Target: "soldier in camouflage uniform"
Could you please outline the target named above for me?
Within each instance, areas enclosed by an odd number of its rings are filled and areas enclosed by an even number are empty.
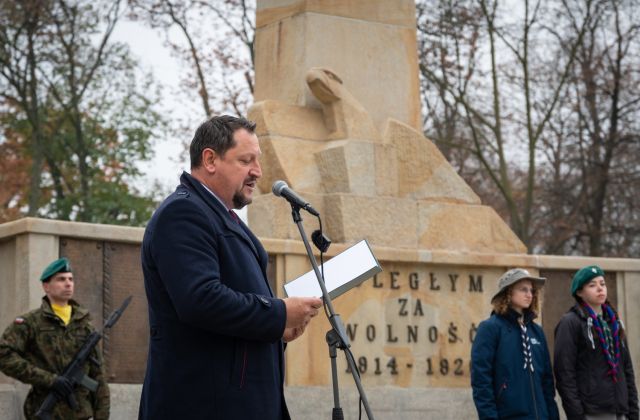
[[[46,294],[43,298],[41,307],[16,318],[5,331],[0,339],[0,371],[22,382],[32,385],[24,405],[24,412],[27,419],[34,419],[37,411],[48,394],[52,391],[56,393],[60,400],[56,405],[52,413],[54,419],[90,419],[103,420],[109,418],[109,390],[101,366],[101,353],[95,348],[93,357],[100,365],[88,362],[84,368],[85,373],[99,383],[98,390],[94,393],[81,386],[74,387],[66,378],[59,376],[71,361],[90,333],[94,331],[88,311],[71,299],[73,295],[73,278],[67,258],[62,258],[50,264],[44,271],[40,279]],[[74,411],[66,402],[72,392],[79,405]]]

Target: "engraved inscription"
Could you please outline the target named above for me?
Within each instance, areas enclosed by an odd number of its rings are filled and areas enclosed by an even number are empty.
[[[502,274],[499,269],[446,267],[423,264],[381,263],[383,271],[348,293],[349,297],[336,299],[336,310],[342,317],[355,359],[357,369],[365,384],[376,385],[467,387],[469,383],[470,349],[479,323],[491,313],[490,297],[495,293],[495,280]],[[342,374],[351,375],[346,362],[338,357]]]

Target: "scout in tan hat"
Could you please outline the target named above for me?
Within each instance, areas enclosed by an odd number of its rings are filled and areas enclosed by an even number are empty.
[[[522,280],[531,280],[533,287],[542,287],[546,280],[546,278],[538,277],[531,275],[526,269],[520,268],[513,268],[504,273],[498,280],[498,290],[490,302],[494,303],[497,297],[506,292],[508,287]]]
[[[498,290],[491,300],[493,310],[489,318],[480,323],[472,345],[471,356],[471,382],[474,401],[479,418],[542,418],[552,420],[559,420],[559,412],[554,399],[555,395],[553,375],[547,343],[542,327],[533,321],[537,314],[539,289],[545,282],[544,278],[531,275],[525,268],[514,268],[503,274],[498,280]]]

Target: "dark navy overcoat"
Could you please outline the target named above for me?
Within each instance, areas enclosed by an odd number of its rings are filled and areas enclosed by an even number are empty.
[[[282,337],[286,321],[286,309],[283,301],[274,297],[266,278],[267,254],[259,241],[242,222],[236,222],[221,202],[198,181],[187,173],[182,173],[180,186],[157,209],[146,228],[142,246],[142,265],[149,312],[150,334],[148,358],[139,411],[139,419],[209,419],[289,419],[283,396],[284,365]]]

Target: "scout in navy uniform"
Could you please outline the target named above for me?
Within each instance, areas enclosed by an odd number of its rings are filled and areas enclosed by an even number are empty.
[[[555,394],[553,375],[547,343],[542,328],[533,321],[537,314],[540,289],[545,282],[544,278],[532,276],[526,269],[516,268],[503,273],[498,282],[498,291],[492,299],[493,311],[488,319],[480,323],[472,346],[471,359],[471,381],[473,396],[479,419],[484,420],[512,419],[559,420],[559,411],[554,400]]]
[[[37,411],[48,394],[53,390],[60,399],[52,413],[54,419],[90,419],[103,420],[109,418],[109,391],[102,369],[100,352],[95,348],[94,358],[101,364],[89,363],[85,366],[85,373],[99,383],[98,389],[93,393],[80,386],[74,388],[66,378],[59,376],[70,362],[90,333],[94,331],[88,311],[80,306],[73,299],[74,286],[73,275],[67,258],[59,258],[46,267],[40,278],[45,294],[40,308],[17,317],[5,331],[0,339],[0,371],[24,383],[32,385],[24,405],[24,413],[27,419],[34,419]],[[79,405],[75,410],[71,409],[66,401],[72,392]]]

